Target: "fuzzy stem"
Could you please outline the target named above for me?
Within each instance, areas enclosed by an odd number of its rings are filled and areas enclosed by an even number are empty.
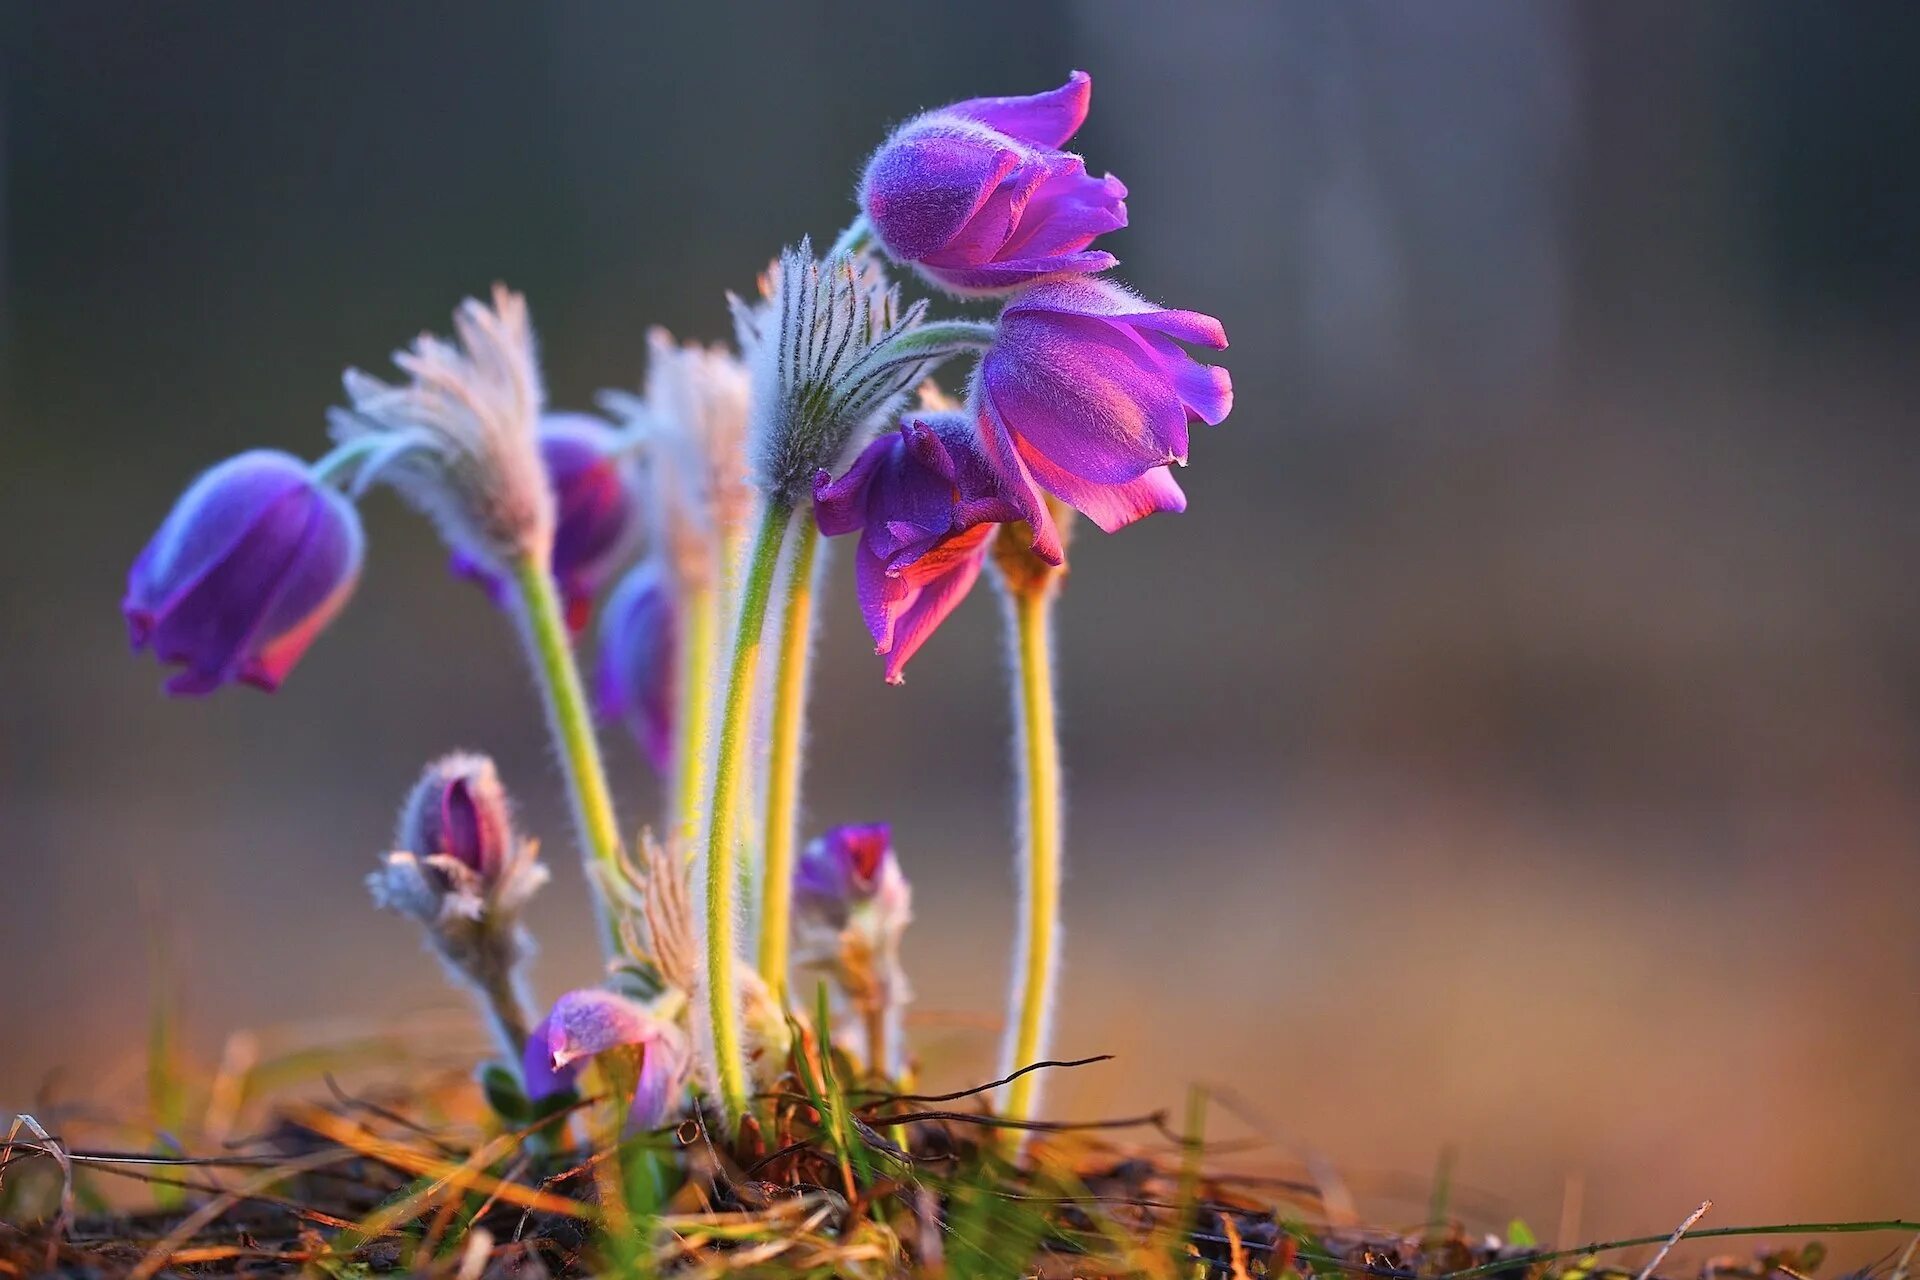
[[[875,231],[865,214],[860,214],[843,230],[829,250],[827,258],[842,254],[855,254],[870,246],[875,238]]]
[[[519,937],[495,935],[481,949],[471,969],[464,969],[450,957],[449,964],[469,978],[477,992],[496,1038],[514,1069],[519,1070],[529,1035],[526,996],[517,968],[516,957],[526,953],[530,944]]]
[[[796,845],[805,706],[811,662],[816,559],[820,533],[809,509],[800,509],[793,521],[794,549],[788,569],[775,676],[764,825],[764,863],[758,956],[759,973],[783,1008],[787,990],[794,853]]]
[[[585,870],[607,957],[618,957],[624,951],[616,915],[607,897],[608,887],[621,882],[621,844],[607,780],[577,665],[555,587],[545,564],[523,556],[513,566],[518,618],[527,654],[541,692],[553,741],[563,766]]]
[[[678,640],[679,691],[673,779],[674,795],[670,828],[689,846],[696,834],[707,785],[706,767],[711,735],[712,687],[715,665],[720,599],[712,584],[689,585],[682,603]]]
[[[1009,643],[1014,663],[1014,707],[1022,811],[1019,861],[1023,915],[1012,981],[1003,1063],[1007,1073],[1044,1058],[1058,964],[1062,826],[1060,774],[1052,672],[1051,615],[1055,592],[1051,579],[1024,585],[1008,582]],[[1030,1072],[1011,1082],[1003,1092],[1002,1115],[1013,1120],[1030,1120],[1038,1106],[1039,1072]]]
[[[743,790],[749,779],[753,702],[764,625],[773,579],[793,509],[779,502],[769,502],[763,514],[741,591],[728,678],[712,772],[713,788],[706,830],[706,895],[708,1012],[720,1101],[730,1124],[737,1124],[747,1109],[747,1093],[735,973],[735,860],[740,840]]]

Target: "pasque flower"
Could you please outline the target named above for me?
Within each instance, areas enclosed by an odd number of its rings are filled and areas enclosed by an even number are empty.
[[[822,471],[815,480],[815,514],[821,531],[831,536],[859,531],[856,578],[859,601],[878,653],[886,658],[886,679],[899,684],[905,663],[963,599],[980,574],[995,523],[1023,519],[1024,506],[985,457],[971,421],[960,413],[933,413],[910,418],[899,429],[872,442],[838,480]]]
[[[549,413],[538,424],[538,450],[554,500],[556,518],[550,557],[551,572],[560,590],[570,630],[577,633],[586,627],[594,600],[632,549],[640,532],[636,479],[629,438],[601,419],[583,413]],[[508,584],[500,574],[459,550],[453,560],[455,571],[480,580],[496,603],[503,602]]]
[[[1079,278],[1042,282],[1014,297],[1001,312],[996,338],[977,369],[970,399],[984,451],[1036,532],[1035,549],[1051,561],[1059,555],[1058,535],[1034,487],[1052,494],[1111,532],[1151,512],[1184,510],[1185,498],[1169,468],[1187,461],[1189,426],[1195,420],[1217,425],[1232,408],[1231,382],[1227,370],[1195,361],[1179,343],[1225,348],[1228,340],[1218,320],[1200,313],[1159,308],[1111,281]]]
[[[898,954],[905,929],[912,919],[911,888],[899,866],[888,823],[836,826],[809,843],[796,866],[794,880],[795,932],[794,960],[800,970],[831,978],[850,1007],[859,1014],[865,1050],[873,1064],[888,1074],[897,1074],[899,1042],[896,1023],[911,994]]]
[[[318,479],[306,463],[280,451],[256,450],[231,458],[201,475],[187,490],[132,565],[122,609],[134,649],[151,648],[162,663],[181,668],[166,683],[168,693],[198,696],[235,680],[269,690],[276,689],[320,631],[344,605],[356,584],[364,550],[359,514],[346,499]]]
[[[521,839],[514,828],[510,802],[490,758],[468,753],[452,753],[428,765],[403,805],[394,841],[396,847],[366,879],[376,906],[410,916],[422,926],[428,943],[458,984],[471,988],[493,1023],[505,1049],[518,1055],[526,1037],[525,1000],[520,973],[534,948],[518,917],[525,903],[549,878],[534,841]]]
[[[1080,157],[1058,150],[1086,118],[1091,90],[1090,77],[1078,71],[1061,88],[1033,96],[971,99],[908,120],[874,153],[863,176],[858,199],[880,243],[894,260],[911,264],[936,285],[961,294],[1002,292],[1048,275],[1102,271],[1116,264],[1112,254],[1088,248],[1099,235],[1126,226],[1125,187],[1113,176],[1092,177]]]
[[[629,1128],[639,1130],[658,1129],[678,1112],[689,1076],[691,1058],[686,1035],[672,1022],[638,1001],[596,987],[566,992],[529,1035],[521,1069],[528,1098],[536,1102],[572,1089],[589,1059],[620,1052],[637,1059],[634,1076],[638,1084],[629,1114]]]
[[[490,758],[470,753],[452,753],[428,765],[405,802],[395,835],[395,849],[367,879],[377,905],[414,917],[432,932],[446,934],[457,944],[466,924],[496,925],[510,921],[549,877],[533,842],[520,839],[514,828],[509,801]]]
[[[602,612],[599,633],[600,644],[594,684],[596,709],[603,721],[623,726],[642,749],[652,766],[663,775],[669,768],[674,754],[678,632],[676,625],[676,601],[668,571],[659,557],[649,557],[629,571],[610,595]]]

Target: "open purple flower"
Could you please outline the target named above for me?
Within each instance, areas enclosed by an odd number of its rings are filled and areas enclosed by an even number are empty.
[[[886,680],[899,684],[905,663],[967,594],[982,569],[995,522],[1023,519],[1023,504],[1010,495],[983,453],[970,421],[962,414],[942,413],[919,416],[870,444],[838,480],[822,472],[815,480],[815,514],[821,532],[831,535],[860,531],[855,574],[860,603],[878,653],[886,657]]]
[[[1116,264],[1113,255],[1087,247],[1101,234],[1126,226],[1125,187],[1113,176],[1092,177],[1081,158],[1058,150],[1087,117],[1091,78],[1076,71],[1061,88],[1033,96],[971,99],[929,112],[907,122],[873,154],[861,183],[859,200],[883,248],[897,261],[911,263],[934,284],[960,294],[1001,292],[1050,275],[1102,271]]]
[[[527,1098],[537,1102],[573,1088],[588,1059],[621,1050],[638,1056],[637,1087],[629,1118],[629,1127],[636,1130],[657,1129],[669,1121],[679,1108],[690,1071],[690,1049],[683,1031],[638,1001],[595,987],[565,993],[531,1032],[521,1066]]]
[[[255,450],[231,458],[201,475],[179,500],[131,568],[122,609],[134,649],[151,648],[162,663],[181,667],[166,684],[168,693],[201,696],[232,680],[275,690],[317,635],[344,605],[356,584],[363,553],[363,536],[357,512],[347,500],[315,478],[307,463],[279,451]]]
[[[578,413],[549,413],[539,419],[538,450],[554,497],[556,520],[550,561],[552,573],[562,595],[569,628],[577,634],[587,626],[594,600],[631,549],[641,526],[635,510],[635,485],[624,435],[596,416]],[[471,555],[456,550],[452,560],[455,571],[482,583],[497,604],[506,598],[506,582]]]
[[[1022,515],[1036,530],[1035,549],[1052,560],[1059,552],[1057,536],[1033,485],[1053,494],[1110,532],[1153,512],[1184,510],[1185,499],[1169,468],[1186,463],[1191,422],[1220,423],[1232,408],[1232,388],[1227,370],[1195,361],[1179,343],[1226,348],[1226,335],[1218,320],[1200,313],[1158,308],[1109,280],[1075,279],[1045,282],[1020,293],[1003,309],[994,343],[979,363],[971,399],[983,447],[1009,492],[1022,497]]]
[[[611,594],[601,615],[599,656],[595,679],[595,705],[602,720],[623,725],[640,746],[654,768],[664,776],[671,766],[674,744],[677,670],[676,606],[666,566],[652,556],[631,569]]]

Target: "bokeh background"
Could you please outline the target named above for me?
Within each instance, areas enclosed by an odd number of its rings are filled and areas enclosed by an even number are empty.
[[[419,763],[455,744],[494,752],[553,853],[559,882],[537,907],[544,995],[589,979],[594,963],[554,774],[506,628],[390,494],[368,503],[372,557],[359,598],[281,693],[168,703],[152,663],[127,656],[116,606],[127,562],[197,468],[256,443],[316,454],[343,365],[368,366],[498,278],[529,292],[557,404],[640,380],[645,326],[724,338],[723,289],[744,289],[781,242],[841,226],[857,166],[891,121],[954,97],[1044,89],[1083,66],[1097,87],[1081,150],[1133,189],[1122,273],[1151,297],[1225,319],[1239,409],[1195,441],[1190,513],[1080,544],[1061,626],[1072,880],[1060,1051],[1119,1055],[1055,1088],[1057,1111],[1082,1117],[1175,1103],[1190,1080],[1233,1088],[1288,1142],[1342,1165],[1373,1217],[1409,1220],[1443,1146],[1487,1221],[1521,1213],[1550,1235],[1570,1176],[1584,1181],[1583,1235],[1663,1230],[1708,1195],[1719,1223],[1920,1211],[1920,467],[1914,363],[1920,316],[1920,39],[1906,5],[1445,3],[508,6],[27,4],[0,5],[0,378],[0,1107],[85,1093],[140,1060],[154,932],[171,938],[191,1049],[211,1055],[234,1028],[392,1023],[451,1005],[408,927],[370,911],[361,880]],[[841,573],[826,615],[807,795],[814,822],[891,818],[922,909],[909,952],[935,1082],[985,1078],[1010,926],[1006,725],[993,602],[974,599],[893,690],[882,685]],[[628,822],[649,817],[656,793],[626,743],[611,743]]]

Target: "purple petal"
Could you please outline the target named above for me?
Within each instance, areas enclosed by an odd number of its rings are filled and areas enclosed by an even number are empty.
[[[1043,458],[1031,453],[1023,455],[1037,483],[1064,502],[1088,516],[1103,532],[1112,533],[1143,517],[1158,512],[1180,512],[1186,509],[1186,499],[1169,466],[1157,467],[1132,480],[1118,483],[1094,482],[1054,467]]]
[[[529,1100],[539,1101],[572,1089],[582,1069],[581,1064],[573,1063],[556,1069],[553,1063],[554,1017],[550,1014],[533,1027],[522,1060],[522,1082]]]
[[[600,624],[600,649],[595,680],[596,709],[603,720],[624,726],[642,749],[653,768],[663,776],[672,767],[678,675],[677,610],[664,568],[652,558],[629,571],[608,599]]]
[[[904,569],[890,573],[880,559],[863,550],[857,565],[857,587],[878,652],[886,658],[885,677],[888,683],[902,683],[904,666],[962,600],[981,573],[995,525],[979,525],[942,541]]]
[[[666,1124],[676,1112],[687,1073],[689,1055],[676,1029],[662,1026],[656,1036],[645,1044],[634,1098],[630,1109],[628,1124],[631,1129],[643,1131],[655,1130]]]
[[[1034,95],[976,98],[953,104],[942,111],[983,123],[1011,137],[1038,147],[1059,148],[1083,125],[1090,106],[1091,82],[1089,74],[1075,70],[1060,88]]]
[[[554,1005],[548,1017],[547,1054],[553,1069],[557,1071],[619,1046],[645,1044],[656,1032],[658,1021],[641,1003],[595,987],[566,992]]]
[[[940,249],[963,230],[1021,160],[1020,152],[976,134],[955,134],[922,125],[911,125],[877,150],[863,181],[862,204],[884,246],[894,257],[911,260]]]

